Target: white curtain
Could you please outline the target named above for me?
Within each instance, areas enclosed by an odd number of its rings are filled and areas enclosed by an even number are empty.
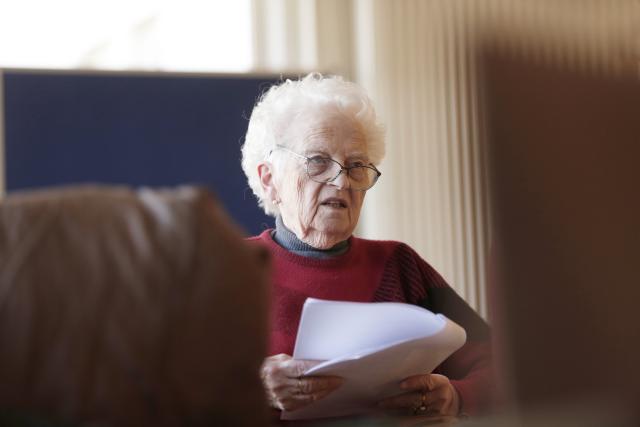
[[[298,74],[314,71],[329,72],[351,78],[353,64],[352,57],[352,5],[350,0],[253,0],[254,50],[254,71],[259,72]]]
[[[477,121],[475,92],[473,85],[473,66],[468,40],[471,23],[459,17],[461,2],[418,1],[374,1],[358,0],[355,4],[355,15],[362,17],[356,26],[361,44],[375,42],[367,55],[357,67],[356,79],[372,91],[381,116],[387,124],[387,157],[381,168],[384,174],[379,186],[369,194],[363,218],[362,233],[370,238],[395,239],[407,242],[440,272],[467,302],[484,315],[485,309],[486,260],[488,247],[485,180]]]

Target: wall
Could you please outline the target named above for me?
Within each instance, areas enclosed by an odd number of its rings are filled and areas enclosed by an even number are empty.
[[[248,122],[247,118],[260,91],[278,80],[273,76],[262,76],[168,73],[4,70],[5,156],[7,160],[5,182],[7,191],[17,191],[46,186],[96,183],[118,185],[162,187],[195,184],[208,187],[249,235],[254,235],[273,225],[273,218],[266,216],[257,205],[240,165],[240,149]]]

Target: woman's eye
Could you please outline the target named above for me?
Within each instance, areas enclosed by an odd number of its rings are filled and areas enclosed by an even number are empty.
[[[312,164],[317,166],[324,165],[328,164],[330,161],[328,158],[317,156],[310,158],[309,161]]]

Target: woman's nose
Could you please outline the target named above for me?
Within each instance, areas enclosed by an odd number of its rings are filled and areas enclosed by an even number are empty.
[[[335,186],[340,189],[349,189],[351,183],[347,173],[346,170],[342,170],[341,172],[333,181],[329,182],[329,184]]]

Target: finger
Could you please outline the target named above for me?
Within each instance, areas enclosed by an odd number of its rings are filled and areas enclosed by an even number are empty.
[[[285,372],[287,364],[291,358],[291,357],[285,354],[279,354],[265,358],[263,362],[260,371],[260,375],[264,383],[268,380],[286,375]]]
[[[269,357],[268,356],[263,363],[261,370],[263,377],[268,376],[285,376],[291,378],[297,378],[303,375],[307,370],[321,362],[318,361],[306,360],[293,360],[290,356],[283,354],[278,355]]]
[[[456,415],[459,411],[459,398],[457,392],[453,386],[449,384],[447,387],[439,387],[432,392],[429,392],[429,399],[430,403],[428,408],[430,412],[445,415]]]
[[[434,403],[434,397],[429,394],[431,393],[412,392],[391,397],[383,400],[378,403],[378,406],[384,409],[416,408],[424,405],[428,407]]]
[[[424,390],[431,391],[450,383],[447,377],[437,374],[426,374],[424,375],[417,375],[409,377],[403,380],[400,384],[400,388],[404,390]]]
[[[263,366],[266,365],[276,363],[281,363],[292,359],[292,357],[286,354],[282,353],[279,354],[270,356],[265,358],[263,362]]]
[[[428,406],[427,405],[427,409],[428,410],[424,411],[430,414],[435,414],[444,415],[446,411],[444,410],[444,406],[445,402],[443,401],[438,401]]]
[[[277,395],[284,398],[284,397],[300,395],[311,395],[321,393],[328,393],[336,389],[342,385],[344,381],[342,377],[327,376],[325,377],[287,378],[282,381],[273,383],[272,391]]]
[[[308,377],[305,377],[298,379],[296,384],[301,394],[312,394],[324,391],[333,391],[342,385],[344,381],[343,377],[331,376],[312,376]]]
[[[291,411],[298,409],[307,405],[315,401],[322,399],[334,391],[334,389],[325,389],[309,394],[299,394],[289,395],[278,400],[279,405],[278,403],[277,407],[284,410]]]
[[[438,387],[435,390],[425,393],[425,404],[420,406],[425,406],[425,412],[432,414],[449,415],[456,415],[458,412],[458,405],[457,400],[454,404],[454,395],[455,391],[451,385]]]
[[[306,373],[310,369],[320,363],[320,361],[310,360],[300,360],[290,359],[283,362],[282,367],[283,369],[289,377],[296,378],[300,377]]]
[[[296,379],[303,375],[306,371],[320,362],[308,360],[295,360],[285,354],[279,354],[265,359],[262,365],[260,373],[263,383],[281,383],[287,378],[292,378]]]
[[[410,407],[415,406],[415,401],[416,393],[407,393],[405,394],[395,396],[379,401],[377,405],[381,408],[386,409],[393,409]]]

